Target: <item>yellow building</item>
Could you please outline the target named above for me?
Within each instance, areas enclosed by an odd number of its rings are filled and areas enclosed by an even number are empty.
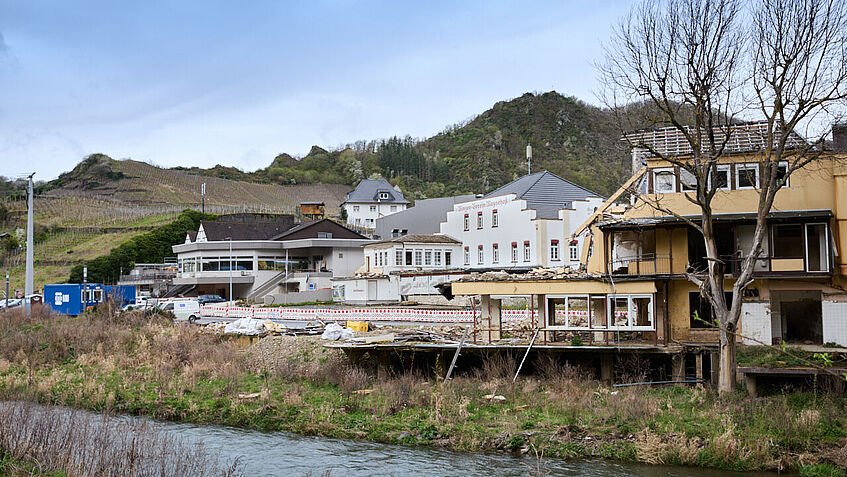
[[[701,299],[697,287],[684,276],[685,271],[703,266],[705,251],[702,236],[684,220],[699,221],[700,208],[684,197],[693,179],[671,163],[635,150],[634,162],[640,167],[622,190],[639,190],[628,206],[612,205],[622,194],[616,194],[575,233],[590,236],[590,246],[584,247],[582,259],[586,274],[581,277],[555,278],[536,276],[492,280],[482,277],[452,284],[453,295],[482,295],[482,318],[495,326],[499,321],[499,297],[530,294],[538,304],[539,325],[549,341],[577,335],[596,343],[667,346],[677,344],[716,345],[719,331],[711,325],[711,307]],[[834,156],[819,160],[792,173],[787,184],[777,192],[761,254],[755,265],[754,282],[747,288],[743,301],[740,331],[742,343],[847,344],[847,171],[847,156],[843,149]],[[732,132],[734,138],[717,168],[718,189],[712,203],[719,252],[725,264],[727,292],[738,274],[743,254],[750,250],[758,203],[759,159],[754,153],[766,131],[764,123],[746,123]],[[652,141],[653,148],[669,155],[690,156],[682,137],[671,128],[639,133],[639,141]],[[840,149],[847,140],[847,129],[834,129],[835,145]]]

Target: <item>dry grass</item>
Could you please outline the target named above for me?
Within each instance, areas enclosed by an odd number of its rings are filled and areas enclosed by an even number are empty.
[[[216,456],[207,453],[200,442],[186,442],[168,433],[159,431],[147,422],[112,418],[64,408],[42,407],[34,404],[21,402],[0,402],[0,451],[16,460],[33,463],[38,472],[63,472],[69,476],[163,476],[189,475],[194,476],[240,476],[238,462],[223,466]]]

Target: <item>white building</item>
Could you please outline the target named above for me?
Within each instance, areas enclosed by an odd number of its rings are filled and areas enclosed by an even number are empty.
[[[173,246],[173,250],[177,255],[178,271],[168,296],[194,296],[202,294],[217,294],[230,299],[244,299],[272,304],[309,302],[330,300],[332,295],[331,278],[351,275],[361,265],[363,258],[362,246],[373,241],[328,219],[311,222],[296,224],[291,220],[270,222],[266,220],[229,222],[225,221],[202,221],[197,233],[188,233],[185,243]],[[230,282],[233,290],[230,296]]]
[[[407,235],[364,246],[364,264],[354,277],[333,278],[333,300],[350,304],[373,304],[396,303],[402,301],[415,301],[427,303],[442,303],[443,299],[435,286],[441,283],[457,279],[464,274],[458,261],[461,250],[461,244],[452,238],[441,235]]]
[[[440,226],[441,233],[454,238],[462,243],[462,254],[457,265],[467,269],[507,269],[523,270],[539,267],[557,267],[578,266],[581,252],[581,242],[566,243],[573,231],[603,203],[604,199],[600,195],[545,171],[524,176],[494,191],[480,199],[455,205]]]
[[[375,180],[367,179],[361,181],[353,191],[348,192],[345,200],[342,204],[345,210],[348,224],[367,228],[374,229],[377,219],[405,210],[409,203],[400,191],[391,186],[383,177]]]

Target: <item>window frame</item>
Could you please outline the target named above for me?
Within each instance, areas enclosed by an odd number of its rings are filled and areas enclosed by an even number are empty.
[[[513,263],[517,263],[519,258],[518,247],[517,242],[513,242],[511,246],[511,262]]]
[[[484,224],[483,213],[481,211],[477,213],[477,225],[475,229],[480,230],[484,228]]]
[[[494,209],[491,214],[492,228],[497,228],[499,225],[499,214],[497,209]]]
[[[527,241],[525,241],[524,244],[523,248],[524,254],[524,262],[530,262],[531,260],[531,244]]]
[[[464,249],[464,265],[469,267],[470,263],[470,253],[469,246],[465,246]]]
[[[478,248],[477,265],[483,265],[484,263],[484,249],[482,245],[480,245],[476,248]]]
[[[559,241],[555,239],[550,241],[550,261],[561,261],[560,252],[560,248]]]
[[[664,167],[660,168],[652,168],[653,193],[658,194],[665,194],[678,193],[676,185],[677,179],[674,167]],[[671,190],[667,191],[659,191],[657,187],[658,182],[657,177],[661,174],[669,174],[672,179],[671,184]]]
[[[735,190],[747,190],[758,189],[760,186],[760,172],[758,163],[736,163],[734,168]],[[752,171],[754,172],[754,185],[750,186],[741,186],[740,181],[743,171]]]
[[[464,231],[468,231],[470,230],[469,223],[469,214],[464,214],[464,220],[463,224],[464,226]]]
[[[494,243],[493,245],[492,243],[492,263],[495,264],[499,263],[499,245],[498,243]]]
[[[579,261],[579,251],[578,244],[572,242],[569,246],[569,261],[573,262],[578,261]]]

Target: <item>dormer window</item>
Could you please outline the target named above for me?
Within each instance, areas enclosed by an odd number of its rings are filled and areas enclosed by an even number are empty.
[[[378,196],[380,200],[387,200],[391,197],[390,196],[388,192],[379,192],[379,194]]]

